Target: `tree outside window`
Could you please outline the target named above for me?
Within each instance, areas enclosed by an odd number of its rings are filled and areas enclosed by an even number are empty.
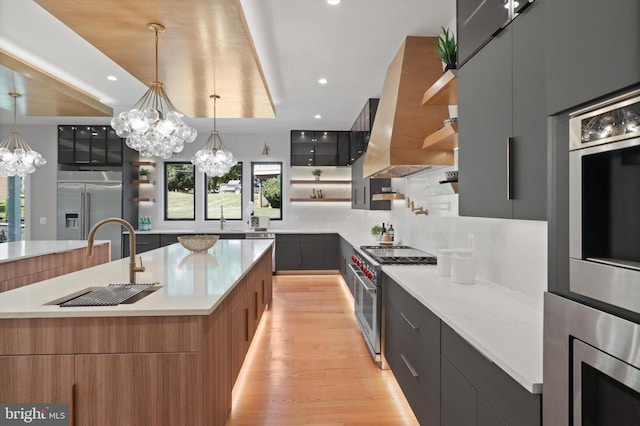
[[[252,196],[252,200],[254,204],[254,216],[265,216],[275,220],[282,219],[282,206],[281,202],[282,190],[282,163],[252,163],[252,179],[253,185]]]
[[[165,220],[195,220],[195,166],[190,163],[165,163]]]

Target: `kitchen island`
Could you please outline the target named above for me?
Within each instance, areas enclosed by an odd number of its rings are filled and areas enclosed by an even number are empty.
[[[134,303],[107,307],[85,307],[63,308],[51,303],[82,292],[88,288],[129,281],[128,259],[119,260],[0,294],[0,393],[0,401],[30,403],[69,403],[74,425],[200,425],[223,424],[231,408],[231,391],[264,309],[271,301],[271,240],[221,240],[206,253],[191,253],[177,244],[145,253],[141,258],[146,271],[138,274],[137,281],[154,283],[158,289]]]
[[[44,240],[42,241],[20,241],[8,242],[0,244],[0,293],[40,281],[83,269],[110,261],[110,241],[96,241],[94,256],[86,256],[87,241],[71,241]]]

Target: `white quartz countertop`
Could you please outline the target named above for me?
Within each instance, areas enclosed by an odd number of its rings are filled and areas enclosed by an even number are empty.
[[[543,300],[534,298],[498,285],[481,281],[468,285],[451,283],[448,278],[437,276],[436,266],[383,266],[382,271],[399,284],[487,358],[502,369],[531,393],[542,393],[543,341]]]
[[[19,241],[0,243],[0,263],[10,262],[16,260],[39,256],[70,251],[87,247],[87,241],[77,240],[66,240],[62,241],[50,240],[44,240],[40,241]],[[95,245],[105,244],[109,243],[109,241],[96,241]]]
[[[145,272],[137,273],[137,283],[157,282],[161,288],[134,303],[105,307],[71,307],[63,308],[49,302],[79,292],[89,287],[100,287],[112,283],[126,283],[129,279],[129,259],[125,258],[40,282],[9,291],[0,293],[0,318],[71,317],[209,315],[229,292],[274,242],[269,239],[250,240],[219,240],[208,252],[192,253],[177,243],[137,255],[137,262],[142,257]]]

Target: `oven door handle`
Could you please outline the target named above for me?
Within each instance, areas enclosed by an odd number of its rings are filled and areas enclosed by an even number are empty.
[[[377,287],[367,278],[362,274],[356,274],[356,278],[362,287],[364,288],[367,293],[370,293],[375,294],[377,291]]]

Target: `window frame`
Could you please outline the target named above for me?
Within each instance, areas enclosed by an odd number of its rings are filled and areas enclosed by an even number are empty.
[[[256,165],[263,165],[268,164],[279,165],[280,169],[280,206],[279,208],[280,212],[280,216],[276,218],[274,217],[270,217],[270,220],[283,220],[284,216],[283,187],[284,175],[284,171],[283,162],[273,161],[260,161],[258,162],[251,162],[251,201],[254,202],[254,184],[255,180],[254,167]]]
[[[242,221],[244,212],[244,171],[242,162],[238,162],[234,167],[240,166],[240,183],[241,187],[240,198],[240,217],[236,218],[232,218],[224,217],[225,221]],[[211,221],[220,220],[220,218],[209,218],[209,210],[208,199],[209,195],[208,188],[208,182],[209,176],[205,173],[203,173],[204,183],[204,191],[205,195],[204,200],[204,221]]]
[[[182,161],[166,162],[165,160],[164,165],[164,221],[196,221],[196,171],[195,166],[190,162],[186,161]],[[193,180],[194,185],[193,192],[193,209],[191,218],[186,217],[182,218],[168,218],[169,208],[169,203],[168,196],[169,192],[168,187],[168,171],[169,167],[176,165],[183,165],[190,166],[192,170]]]

